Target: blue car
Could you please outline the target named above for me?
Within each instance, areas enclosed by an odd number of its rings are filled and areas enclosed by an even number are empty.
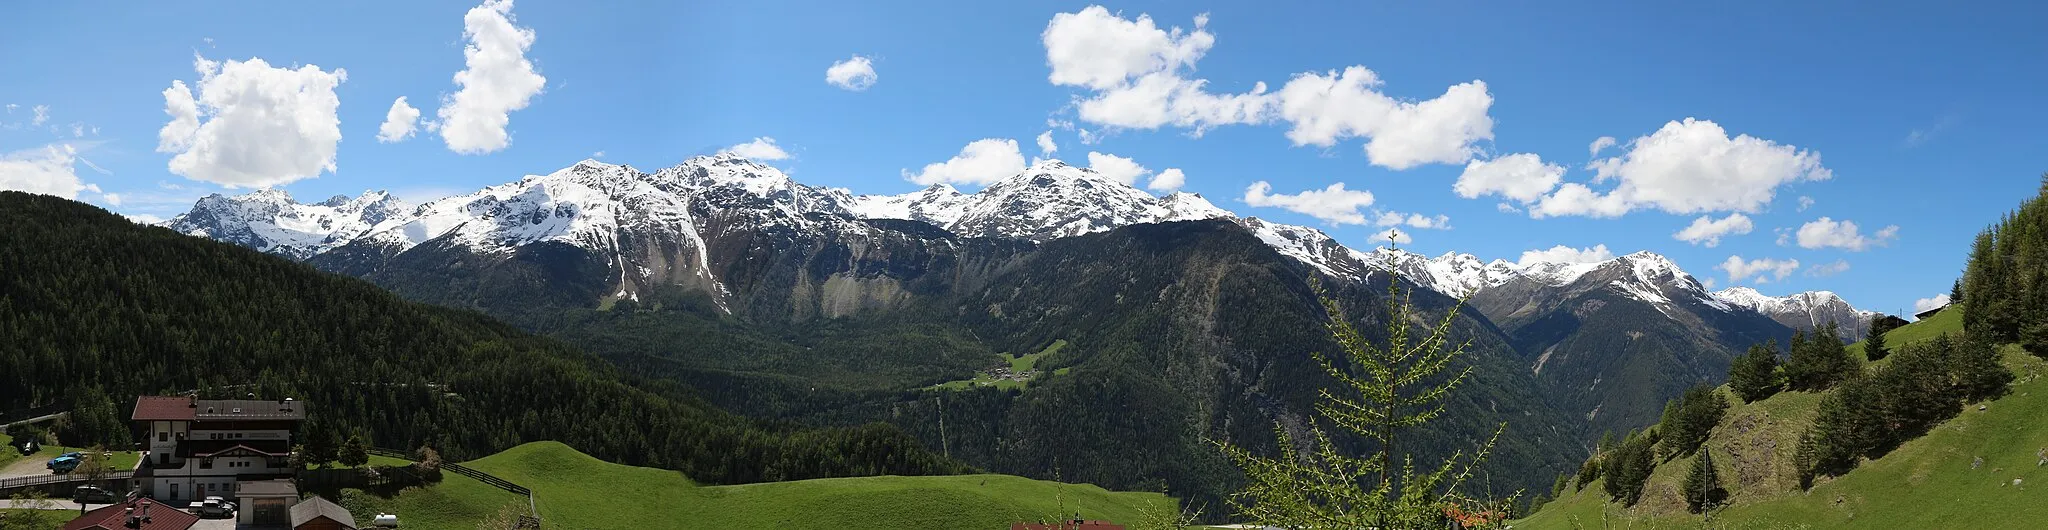
[[[81,458],[74,456],[60,456],[49,461],[45,466],[54,474],[68,474],[75,470],[82,462]]]

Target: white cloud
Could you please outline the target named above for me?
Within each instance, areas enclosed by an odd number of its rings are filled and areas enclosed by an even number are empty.
[[[874,69],[870,58],[854,54],[851,58],[833,63],[827,69],[825,79],[829,84],[845,90],[854,91],[863,91],[869,88],[878,81],[878,75]]]
[[[1710,216],[1702,216],[1694,220],[1690,225],[1672,236],[1678,240],[1710,248],[1718,246],[1721,238],[1725,236],[1748,234],[1755,228],[1750,218],[1739,213],[1732,213],[1720,219],[1714,219]]]
[[[1814,199],[1808,196],[1800,196],[1797,200],[1798,202],[1797,211],[1803,212],[1811,207],[1815,203]]]
[[[1152,173],[1152,171],[1140,165],[1131,159],[1110,154],[1095,152],[1088,152],[1087,157],[1090,169],[1108,178],[1128,185],[1133,184],[1141,177]]]
[[[52,144],[37,148],[28,149],[0,155],[0,190],[10,190],[55,196],[67,199],[75,199],[81,190],[97,191],[97,187],[83,183],[76,173],[77,149],[70,144]]]
[[[1178,168],[1168,168],[1156,174],[1147,186],[1151,190],[1163,192],[1169,192],[1177,190],[1185,185],[1185,176],[1182,170]]]
[[[334,89],[346,80],[346,70],[322,71],[316,64],[287,68],[273,67],[260,58],[222,63],[195,56],[195,70],[202,76],[193,89],[177,79],[163,92],[170,121],[159,132],[158,152],[175,153],[169,164],[169,171],[192,179],[215,183],[229,188],[275,186],[335,171],[336,146],[342,139],[337,112],[339,101]]]
[[[1617,139],[1611,136],[1603,136],[1596,139],[1589,144],[1589,156],[1596,156],[1602,151],[1617,144]]]
[[[34,115],[30,123],[31,126],[40,126],[49,120],[49,107],[46,105],[35,105],[32,109]]]
[[[160,216],[144,213],[137,213],[133,214],[123,214],[123,216],[135,223],[145,225],[156,225],[161,223],[165,220]]]
[[[1367,138],[1364,150],[1372,164],[1400,170],[1426,163],[1463,163],[1479,153],[1473,142],[1492,138],[1492,119],[1486,114],[1493,100],[1482,81],[1453,85],[1441,97],[1423,101],[1402,101],[1378,92],[1382,80],[1365,66],[1297,74],[1278,91],[1269,93],[1263,81],[1243,93],[1210,93],[1207,80],[1186,78],[1197,62],[1215,43],[1215,36],[1206,30],[1207,14],[1195,17],[1193,30],[1160,27],[1146,14],[1129,20],[1100,6],[1091,6],[1075,13],[1057,13],[1041,35],[1050,69],[1048,81],[1054,85],[1080,87],[1089,93],[1075,98],[1079,119],[1111,128],[1154,129],[1169,125],[1188,129],[1196,137],[1217,126],[1288,121],[1292,126],[1286,135],[1297,145],[1329,146],[1348,138]],[[1092,143],[1090,134],[1082,133],[1082,143]]]
[[[753,160],[762,161],[787,160],[791,155],[777,145],[775,140],[771,137],[757,137],[750,141],[732,146],[722,151]]]
[[[1740,283],[1744,277],[1756,276],[1751,282],[1759,284],[1767,283],[1769,279],[1782,280],[1798,269],[1800,262],[1795,259],[1781,260],[1773,258],[1761,258],[1754,260],[1745,260],[1738,255],[1732,255],[1715,269],[1726,271],[1731,283]]]
[[[6,113],[10,114],[20,107],[18,104],[10,103],[4,106]]]
[[[1525,203],[1539,199],[1556,187],[1566,169],[1560,165],[1543,163],[1538,155],[1523,153],[1502,156],[1489,160],[1475,160],[1467,164],[1454,185],[1454,191],[1461,197],[1476,198],[1486,194],[1496,194]]]
[[[1723,128],[1712,121],[1691,119],[1669,122],[1653,134],[1632,140],[1624,155],[1592,161],[1587,167],[1596,171],[1595,183],[1618,179],[1616,188],[1601,194],[1582,184],[1568,183],[1534,205],[1530,212],[1533,217],[1576,215],[1615,217],[1640,208],[1652,208],[1676,214],[1734,211],[1754,213],[1770,201],[1780,185],[1803,180],[1827,180],[1833,174],[1821,165],[1818,153],[1745,135],[1729,137]]]
[[[1710,277],[1700,280],[1704,288],[1710,291],[1715,290],[1718,285],[1718,279]]]
[[[509,113],[527,107],[532,97],[541,93],[547,82],[525,55],[537,37],[532,29],[515,26],[511,11],[514,3],[510,0],[486,0],[483,4],[469,10],[464,17],[464,37],[468,42],[464,49],[465,69],[456,73],[453,79],[460,88],[453,94],[444,97],[437,112],[438,120],[429,127],[437,130],[450,150],[463,154],[482,154],[501,150],[509,145]]]
[[[1378,226],[1406,226],[1421,229],[1435,229],[1446,230],[1450,228],[1448,215],[1439,215],[1432,217],[1414,213],[1403,214],[1399,212],[1381,211],[1374,220],[1374,224]]]
[[[1868,236],[1862,234],[1858,225],[1849,220],[1835,221],[1825,216],[1803,225],[1796,231],[1796,240],[1799,246],[1806,249],[1837,248],[1852,251],[1862,251],[1874,246],[1884,246],[1896,238],[1899,227],[1892,224]]]
[[[1823,277],[1831,276],[1850,270],[1850,264],[1845,260],[1839,259],[1833,262],[1817,264],[1809,266],[1805,271],[1806,276]]]
[[[969,143],[954,157],[944,162],[928,164],[921,171],[914,173],[906,169],[902,171],[904,178],[918,184],[927,185],[940,183],[985,185],[1022,172],[1025,168],[1025,160],[1016,141],[1012,139],[986,138]]]
[[[1487,114],[1493,99],[1482,80],[1453,85],[1435,99],[1416,102],[1401,101],[1376,91],[1383,83],[1375,73],[1362,66],[1350,66],[1339,72],[1298,74],[1278,91],[1280,117],[1294,125],[1286,134],[1296,145],[1328,146],[1347,137],[1368,137],[1364,150],[1372,164],[1399,170],[1427,163],[1464,163],[1481,152],[1474,142],[1493,139],[1491,117]]]
[[[387,113],[386,120],[380,125],[377,140],[384,143],[398,142],[409,138],[415,134],[417,121],[421,114],[419,110],[409,105],[405,96],[399,96],[394,102]]]
[[[1563,245],[1555,246],[1549,249],[1539,250],[1530,250],[1522,253],[1518,261],[1518,265],[1526,267],[1540,263],[1561,263],[1580,264],[1604,262],[1615,258],[1614,254],[1603,244],[1588,248],[1575,248]]]
[[[1308,190],[1293,194],[1271,194],[1271,185],[1265,181],[1257,181],[1248,187],[1242,200],[1249,205],[1256,207],[1278,207],[1298,213],[1309,215],[1333,225],[1352,224],[1366,224],[1367,218],[1358,210],[1372,205],[1375,199],[1371,192],[1363,190],[1347,190],[1344,183],[1339,182],[1319,190]]]
[[[1368,243],[1380,243],[1409,244],[1413,242],[1412,236],[1408,232],[1402,231],[1397,228],[1389,228],[1389,229],[1377,232],[1368,238]]]
[[[1036,141],[1037,145],[1041,152],[1041,156],[1050,156],[1058,151],[1058,147],[1052,136],[1052,131],[1048,130],[1037,136]]]
[[[1915,314],[1946,305],[1951,304],[1950,294],[1944,293],[1928,298],[1916,299],[1914,303],[1914,310]]]
[[[116,193],[102,193],[102,200],[112,206],[120,206],[123,200],[122,196]]]

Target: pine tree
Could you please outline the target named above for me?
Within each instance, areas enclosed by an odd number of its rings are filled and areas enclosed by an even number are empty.
[[[1814,463],[1820,450],[1818,441],[1815,436],[1813,427],[1809,428],[1801,433],[1793,457],[1793,464],[1798,476],[1799,485],[1801,489],[1807,489],[1811,487],[1816,475]]]
[[[369,459],[368,444],[360,434],[351,434],[341,446],[337,456],[338,462],[347,467],[354,468],[367,464]]]
[[[1725,414],[1728,404],[1713,387],[1701,385],[1692,387],[1668,404],[1657,429],[1661,436],[1663,457],[1669,459],[1692,453],[1704,443],[1713,427],[1718,424]]]
[[[1732,391],[1745,402],[1752,402],[1766,398],[1779,392],[1784,387],[1783,376],[1779,369],[1779,354],[1775,341],[1752,345],[1745,354],[1735,359],[1730,369],[1729,384]]]
[[[1316,409],[1322,418],[1342,429],[1378,443],[1373,452],[1360,456],[1347,455],[1319,425],[1309,427],[1311,455],[1283,449],[1278,457],[1264,457],[1228,443],[1217,444],[1245,472],[1249,484],[1226,499],[1239,515],[1263,524],[1300,528],[1418,528],[1440,524],[1447,507],[1474,507],[1478,504],[1458,491],[1476,467],[1486,459],[1505,424],[1468,456],[1460,451],[1419,473],[1412,456],[1403,456],[1397,466],[1393,453],[1406,430],[1424,425],[1444,410],[1446,396],[1472,373],[1469,367],[1442,375],[1465,352],[1465,345],[1448,341],[1457,310],[1450,310],[1420,341],[1413,338],[1410,323],[1421,317],[1396,285],[1390,285],[1382,321],[1386,326],[1384,343],[1371,343],[1353,327],[1338,303],[1312,282],[1328,317],[1326,327],[1345,356],[1335,360],[1315,354],[1329,376],[1341,383],[1336,390],[1324,389]],[[1276,424],[1277,447],[1298,447],[1288,431]]]
[[[1603,457],[1605,480],[1602,487],[1610,498],[1627,506],[1632,506],[1639,500],[1644,484],[1655,465],[1654,436],[1646,433],[1639,436],[1632,436],[1609,454]]]
[[[1864,342],[1864,350],[1867,360],[1876,361],[1884,358],[1891,353],[1885,341],[1886,330],[1881,327],[1882,317],[1872,318],[1869,328],[1869,333]]]
[[[1682,485],[1682,490],[1690,511],[1694,513],[1701,513],[1717,506],[1725,499],[1727,493],[1722,485],[1711,457],[1711,449],[1701,448]]]
[[[1962,279],[1958,278],[1953,281],[1950,297],[1950,304],[1959,304],[1964,301],[1963,286]]]
[[[1816,391],[1828,389],[1850,375],[1852,371],[1858,368],[1856,363],[1848,357],[1840,338],[1837,325],[1832,321],[1818,328],[1811,336],[1795,333],[1791,353],[1785,368],[1788,387],[1797,390]]]

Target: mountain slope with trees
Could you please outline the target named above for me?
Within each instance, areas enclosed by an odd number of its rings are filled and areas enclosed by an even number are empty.
[[[312,435],[337,439],[356,432],[385,447],[439,446],[451,459],[487,454],[531,440],[561,440],[612,461],[681,470],[700,481],[726,483],[877,474],[941,474],[967,471],[967,467],[929,451],[893,427],[880,424],[821,429],[762,423],[720,411],[671,381],[637,377],[551,339],[536,337],[472,312],[407,302],[381,288],[252,250],[140,225],[89,205],[45,196],[0,191],[0,311],[0,408],[12,409],[93,395],[105,395],[124,419],[133,395],[197,391],[203,396],[295,397],[312,404]],[[125,431],[95,434],[111,445],[125,443]],[[103,403],[71,403],[82,410],[103,410]]]

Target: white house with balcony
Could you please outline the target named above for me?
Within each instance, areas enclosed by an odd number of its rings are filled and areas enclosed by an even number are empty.
[[[290,451],[292,434],[306,417],[306,404],[289,398],[281,400],[207,400],[184,396],[141,396],[137,401],[132,419],[146,431],[147,452],[134,477],[143,494],[176,507],[211,496],[238,500],[240,522],[255,524],[282,524],[288,520],[288,508],[298,500],[296,488],[291,487]]]

